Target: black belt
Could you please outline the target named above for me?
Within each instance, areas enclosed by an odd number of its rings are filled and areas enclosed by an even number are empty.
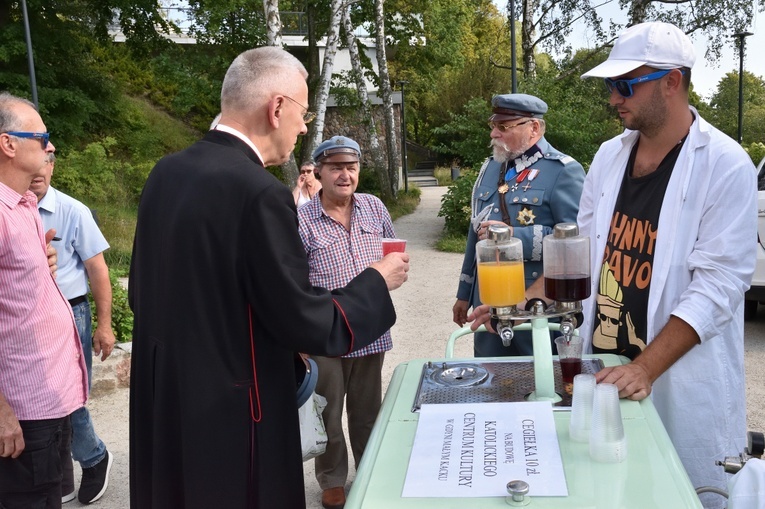
[[[69,305],[73,307],[82,303],[87,302],[87,295],[83,295],[72,299],[69,299]]]

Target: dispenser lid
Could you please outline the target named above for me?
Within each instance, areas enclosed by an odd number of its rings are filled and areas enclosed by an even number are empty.
[[[502,224],[492,224],[488,226],[487,235],[487,239],[494,241],[501,241],[508,240],[511,238],[509,226]]]
[[[574,237],[579,235],[578,226],[576,223],[559,223],[554,226],[553,234],[554,238],[567,238]]]

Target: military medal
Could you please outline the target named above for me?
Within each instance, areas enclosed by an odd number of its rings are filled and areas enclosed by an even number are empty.
[[[518,188],[519,186],[524,180],[529,173],[530,170],[527,168],[521,171],[517,176],[515,182],[512,187],[510,191],[515,192]]]
[[[504,194],[508,192],[509,188],[509,186],[505,183],[504,183],[498,187],[498,191],[500,194]]]
[[[526,226],[533,225],[536,217],[533,212],[533,211],[525,207],[518,213],[517,220],[521,225]]]

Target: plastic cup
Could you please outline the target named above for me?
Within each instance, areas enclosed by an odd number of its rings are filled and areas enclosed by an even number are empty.
[[[569,432],[571,440],[578,442],[589,442],[591,427],[591,420],[594,392],[596,385],[595,376],[591,374],[579,374],[574,377],[573,386],[572,406],[570,420]]]
[[[563,383],[572,383],[576,375],[581,373],[581,363],[583,344],[583,340],[581,336],[573,336],[569,337],[559,336],[555,340],[559,358]]]
[[[406,244],[406,240],[402,239],[388,238],[382,238],[382,250],[383,256],[393,252],[405,252]]]
[[[612,384],[601,383],[596,385],[593,400],[589,449],[590,458],[595,461],[605,463],[618,463],[624,461],[627,455],[627,444],[620,409],[618,390],[616,386]]]

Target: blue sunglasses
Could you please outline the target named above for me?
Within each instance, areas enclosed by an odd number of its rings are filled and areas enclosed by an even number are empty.
[[[615,88],[619,95],[625,98],[629,98],[634,94],[633,85],[660,79],[665,76],[674,69],[668,69],[655,72],[634,78],[630,79],[621,79],[613,80],[609,78],[605,78],[604,81],[610,94]],[[686,71],[680,70],[681,74],[684,75]]]
[[[39,139],[41,143],[43,151],[47,148],[48,142],[49,144],[50,133],[26,132],[11,131],[4,133],[6,134],[20,138],[24,138]]]

